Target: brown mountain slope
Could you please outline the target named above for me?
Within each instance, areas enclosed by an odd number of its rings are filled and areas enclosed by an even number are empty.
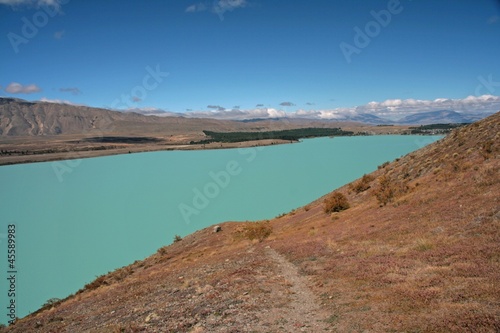
[[[274,120],[264,120],[249,122],[195,118],[188,118],[172,116],[163,117],[142,115],[137,113],[112,111],[98,108],[43,102],[30,102],[22,100],[9,98],[0,98],[0,137],[34,136],[75,135],[85,136],[118,134],[125,135],[183,135],[196,133],[201,135],[203,130],[220,131],[231,131],[244,130],[248,131],[273,130],[308,127],[338,127],[339,123],[333,122],[295,119],[278,121]],[[342,127],[363,126],[361,123],[343,122]],[[374,126],[371,130],[377,130]]]
[[[456,131],[444,139],[382,167],[368,177],[339,189],[347,198],[350,208],[336,213],[325,213],[324,201],[328,196],[271,221],[273,233],[260,243],[245,238],[245,223],[222,223],[222,232],[215,233],[208,227],[158,251],[149,258],[101,277],[67,300],[20,320],[4,331],[11,332],[353,332],[500,332],[500,183],[499,168],[500,113]]]
[[[114,133],[122,133],[130,135],[153,134],[183,134],[202,131],[203,129],[212,128],[219,130],[227,130],[246,126],[237,122],[221,121],[206,119],[188,119],[180,117],[164,117],[146,116],[135,113],[127,113],[89,107],[42,102],[29,102],[21,100],[0,98],[0,136],[43,136],[76,134],[99,135]]]

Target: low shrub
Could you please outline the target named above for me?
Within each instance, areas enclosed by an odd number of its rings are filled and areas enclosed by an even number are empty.
[[[358,194],[367,190],[371,187],[370,184],[374,179],[374,177],[370,175],[366,175],[365,173],[361,179],[350,186],[350,189],[354,191],[354,192]]]
[[[107,283],[106,278],[104,275],[102,275],[98,277],[93,281],[85,285],[84,288],[86,290],[94,290],[98,288],[103,285],[108,285],[108,281]]]
[[[408,187],[405,182],[394,181],[385,175],[378,178],[379,186],[372,192],[375,196],[379,202],[380,206],[384,206],[388,203],[392,202],[396,197],[408,191]]]
[[[244,227],[243,230],[244,237],[250,240],[258,239],[260,243],[272,233],[272,228],[269,221],[263,221],[261,222],[247,222]]]
[[[324,209],[325,213],[329,213],[338,212],[348,209],[350,206],[346,196],[339,192],[333,192],[324,202]]]
[[[374,195],[375,195],[379,203],[379,204],[384,206],[391,201],[394,197],[395,193],[394,188],[391,184],[391,182],[390,178],[384,175],[379,178],[379,188],[374,191]]]
[[[387,161],[385,162],[381,165],[378,166],[378,169],[382,169],[389,165],[390,163]]]
[[[61,299],[57,298],[52,298],[48,300],[42,305],[41,309],[49,309],[61,303],[62,301]]]

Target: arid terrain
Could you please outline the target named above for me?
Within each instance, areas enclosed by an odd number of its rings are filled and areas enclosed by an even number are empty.
[[[258,120],[249,122],[178,117],[172,116],[165,117],[147,116],[135,113],[129,113],[79,106],[41,102],[29,102],[22,100],[6,98],[0,98],[0,165],[92,157],[109,155],[162,150],[186,149],[212,149],[289,143],[289,141],[274,139],[232,143],[190,144],[207,138],[203,130],[226,132],[242,131],[257,132],[313,127],[320,128],[337,128],[341,126],[343,130],[375,134],[395,134],[407,132],[409,126],[375,126],[351,122],[338,122],[297,119]]]
[[[266,222],[228,222],[220,224],[221,232],[206,228],[160,249],[152,256],[98,278],[65,300],[49,302],[44,308],[2,331],[7,332],[500,332],[500,326],[500,155],[500,112],[489,118],[456,130],[444,139],[394,161],[380,166],[378,170],[307,205]]]

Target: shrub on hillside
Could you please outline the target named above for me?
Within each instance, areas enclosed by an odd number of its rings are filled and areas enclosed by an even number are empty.
[[[248,238],[250,240],[258,239],[260,243],[272,233],[272,228],[269,221],[263,221],[261,222],[250,222],[246,223],[243,229],[243,231],[244,237]]]
[[[333,192],[324,202],[324,209],[325,213],[339,212],[348,209],[350,206],[346,196],[339,192]]]
[[[370,184],[374,179],[374,177],[370,175],[366,175],[365,173],[361,179],[350,186],[350,189],[354,191],[354,192],[358,194],[367,190],[371,187]]]
[[[107,285],[108,283],[106,280],[106,276],[102,275],[98,277],[93,281],[85,285],[84,288],[86,290],[93,290],[98,288],[103,285]]]
[[[392,181],[390,178],[385,175],[378,178],[379,184],[378,188],[373,191],[373,193],[379,202],[380,206],[384,206],[388,203],[393,201],[397,196],[402,194],[408,191],[408,186],[403,182]]]
[[[61,299],[57,298],[51,298],[44,303],[41,308],[44,309],[49,309],[61,303],[62,301]]]
[[[382,164],[378,166],[378,169],[382,169],[389,165],[390,163],[387,161]]]
[[[384,175],[379,178],[379,186],[374,192],[374,194],[378,201],[380,205],[384,205],[385,206],[394,196],[394,191],[390,183],[390,179],[386,176]]]

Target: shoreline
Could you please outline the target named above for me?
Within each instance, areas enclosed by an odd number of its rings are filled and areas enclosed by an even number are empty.
[[[197,150],[243,148],[266,146],[299,142],[299,140],[285,139],[267,139],[233,142],[217,142],[205,143],[199,142],[206,139],[206,135],[197,131],[170,131],[171,134],[161,133],[154,131],[139,131],[134,129],[129,131],[91,132],[84,134],[66,134],[29,136],[31,135],[15,136],[0,136],[0,166],[68,160],[118,155],[123,154],[160,151],[183,150]],[[346,124],[338,129],[355,133],[354,135],[395,135],[408,134],[410,126],[378,126],[359,124]],[[308,128],[301,126],[294,127],[286,126],[266,126],[243,130],[248,132],[273,131]],[[333,123],[317,128],[336,128]],[[224,131],[231,132],[231,130],[225,128]]]
[[[256,147],[280,144],[286,144],[297,143],[301,141],[294,141],[274,139],[267,139],[265,140],[259,140],[229,143],[224,143],[216,142],[208,144],[185,144],[181,143],[175,144],[140,144],[122,145],[118,146],[101,144],[103,145],[84,148],[69,149],[62,151],[58,151],[47,153],[38,153],[11,155],[0,155],[0,167],[5,166],[21,164],[49,162],[72,160],[128,154],[152,152],[165,151],[176,151],[227,149]]]
[[[68,147],[67,141],[46,141],[39,143],[33,142],[27,143],[22,141],[17,143],[18,138],[9,143],[0,143],[0,151],[4,152],[3,148],[7,147],[16,149],[14,155],[0,154],[0,167],[5,166],[21,164],[37,163],[73,160],[128,154],[167,151],[181,151],[204,150],[227,149],[261,147],[276,145],[299,143],[306,137],[295,141],[279,139],[270,139],[234,142],[215,142],[204,144],[191,144],[186,142],[184,136],[183,140],[165,143],[169,141],[163,141],[159,143],[133,143],[129,144],[117,143],[98,143],[93,145]],[[391,133],[377,133],[369,134],[369,136],[388,135],[409,135],[399,132]],[[28,149],[26,153],[22,154],[25,148],[32,149],[31,153]],[[411,134],[415,135],[425,136],[429,134]],[[352,135],[355,136],[367,136],[365,135]]]

